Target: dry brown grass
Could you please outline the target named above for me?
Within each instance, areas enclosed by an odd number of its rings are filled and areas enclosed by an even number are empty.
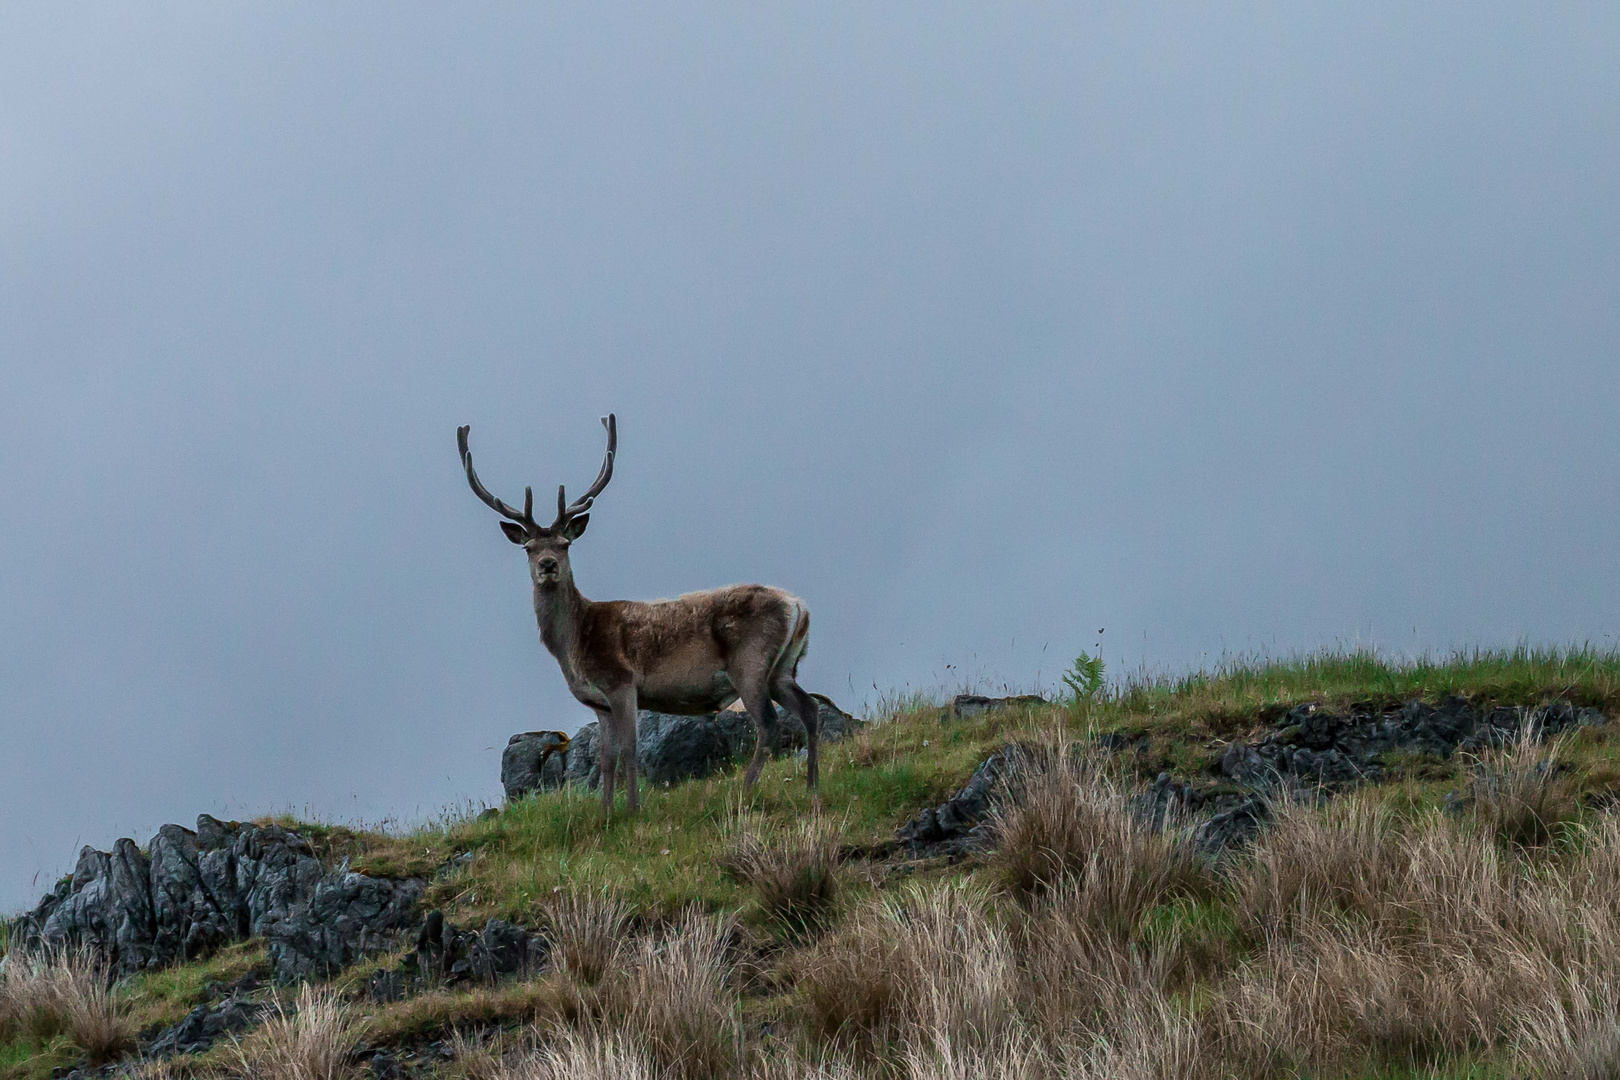
[[[1007,1027],[1014,998],[1016,968],[1010,934],[992,910],[987,892],[969,881],[911,888],[858,910],[838,933],[816,946],[800,978],[813,1028],[830,1040],[872,1047],[894,1040],[924,1040],[931,1045],[942,1038],[957,1046],[982,1046]]]
[[[125,1004],[116,993],[104,964],[90,950],[79,948],[28,953],[18,950],[10,952],[0,964],[0,1042],[21,1035],[39,1044],[63,1034],[97,1066],[135,1049],[135,1029]]]
[[[504,1063],[496,1080],[668,1080],[669,1074],[655,1065],[650,1054],[626,1033],[589,1028],[582,1031],[569,1030],[531,1053],[516,1057]]]
[[[729,919],[706,916],[693,910],[665,932],[642,938],[630,955],[626,970],[606,984],[607,1023],[629,1034],[672,1076],[690,1078],[735,1076],[743,1064],[743,1040],[738,1003],[731,984],[732,966],[728,957],[734,927]]]
[[[997,848],[992,861],[1003,883],[1020,897],[1034,897],[1067,882],[1071,904],[1086,907],[1086,917],[1093,925],[1128,935],[1142,912],[1172,895],[1208,893],[1213,881],[1211,870],[1199,859],[1188,829],[1175,824],[1157,831],[1132,809],[1130,788],[1108,763],[1093,754],[1050,750],[1025,757],[1018,777],[1019,797],[1003,804],[994,821]]]
[[[554,967],[586,986],[594,986],[620,965],[630,922],[633,912],[628,904],[603,892],[572,890],[555,894],[542,911],[541,920],[551,946],[551,961]]]
[[[739,817],[731,842],[721,857],[721,866],[737,880],[753,888],[761,911],[770,921],[792,932],[808,932],[822,927],[831,912],[838,895],[838,870],[843,832],[820,818],[800,821],[779,832],[769,834],[755,821]]]
[[[1536,730],[1527,721],[1510,745],[1480,758],[1471,790],[1475,813],[1484,827],[1504,843],[1527,848],[1542,846],[1553,840],[1559,828],[1578,817],[1577,790],[1580,782],[1563,763],[1568,741],[1565,737],[1538,744]]]
[[[451,1035],[450,1046],[457,1074],[467,1080],[503,1080],[507,1070],[499,1045],[487,1038],[479,1035],[470,1036],[458,1029]]]
[[[1362,794],[1351,794],[1319,808],[1300,801],[1280,799],[1273,803],[1271,826],[1257,840],[1232,880],[1235,909],[1243,926],[1256,935],[1272,933],[1300,918],[1316,917],[1333,910],[1368,916],[1385,905],[1406,867],[1397,839],[1398,823],[1389,807]]]
[[[271,1015],[233,1046],[238,1073],[247,1080],[342,1080],[359,1075],[353,1057],[359,1030],[358,1020],[334,991],[305,984],[300,988],[291,1010],[278,1001]]]

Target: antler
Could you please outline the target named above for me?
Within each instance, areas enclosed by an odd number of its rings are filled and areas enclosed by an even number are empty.
[[[554,531],[560,529],[572,519],[588,511],[595,499],[611,480],[616,452],[616,415],[611,413],[600,420],[608,432],[608,441],[603,464],[596,479],[586,493],[571,504],[566,501],[565,487],[559,484],[558,497],[558,517],[550,528]]]
[[[521,514],[488,491],[482,484],[475,471],[468,443],[470,425],[462,425],[457,430],[458,444],[462,461],[472,490],[482,501],[503,516],[523,525],[532,532],[539,532],[540,528],[533,519],[533,496],[532,487],[525,487],[525,507]]]

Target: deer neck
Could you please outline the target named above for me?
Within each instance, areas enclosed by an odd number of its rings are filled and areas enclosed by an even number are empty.
[[[580,628],[584,613],[589,603],[581,594],[570,576],[549,589],[534,586],[534,605],[541,638],[544,645],[564,666],[571,665],[580,640]]]

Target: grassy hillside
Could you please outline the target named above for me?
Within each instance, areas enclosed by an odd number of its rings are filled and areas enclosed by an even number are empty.
[[[1213,865],[1193,851],[1186,828],[1150,832],[1128,811],[1129,796],[1160,772],[1207,780],[1227,743],[1271,726],[1291,706],[1315,702],[1336,709],[1461,695],[1483,705],[1537,705],[1557,698],[1620,716],[1620,657],[1610,652],[1517,650],[1397,666],[1368,653],[1318,655],[1133,683],[1096,700],[1011,708],[963,720],[943,719],[938,702],[910,700],[825,752],[820,814],[813,814],[798,760],[775,761],[751,793],[735,773],[645,792],[641,815],[604,822],[595,794],[565,790],[526,799],[491,817],[455,820],[397,836],[302,822],[326,857],[372,874],[429,877],[428,904],[467,928],[497,917],[542,930],[553,942],[553,962],[540,972],[493,987],[435,989],[382,1005],[364,993],[370,974],[401,959],[382,956],[344,973],[299,1012],[347,1048],[380,1049],[421,1075],[484,1077],[564,1075],[961,1076],[1407,1076],[1614,1075],[1620,1059],[1620,835],[1607,814],[1620,780],[1620,725],[1589,726],[1553,742],[1446,760],[1411,754],[1386,762],[1387,782],[1332,799],[1278,805],[1274,824],[1251,853]],[[1013,739],[1050,751],[1031,758],[1025,796],[1004,818],[996,852],[917,860],[892,842],[898,825],[953,793],[988,754]],[[107,1023],[133,1030],[169,1024],[261,961],[251,942],[200,963],[141,976],[116,988]],[[0,986],[0,1077],[44,1077],[85,1057],[73,1020],[27,1006],[40,992],[10,963]],[[271,1061],[298,1033],[294,1022],[145,1073],[293,1075]],[[1132,753],[1068,752],[1103,731],[1131,735]]]

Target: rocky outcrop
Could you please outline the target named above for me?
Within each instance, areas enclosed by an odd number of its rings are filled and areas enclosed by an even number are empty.
[[[395,967],[374,971],[368,983],[368,994],[378,1002],[394,1002],[422,989],[466,985],[493,986],[506,977],[531,973],[543,967],[549,958],[550,946],[546,938],[503,920],[490,919],[478,930],[460,928],[447,921],[440,910],[429,912],[418,933],[415,951]]]
[[[996,751],[977,767],[966,784],[947,801],[935,807],[926,808],[897,830],[896,839],[907,846],[912,854],[954,854],[968,849],[984,839],[984,824],[1001,799],[1016,796],[1014,777],[1027,752],[1016,744]]]
[[[1250,787],[1265,788],[1282,784],[1336,787],[1382,779],[1386,755],[1392,752],[1424,753],[1446,758],[1459,751],[1473,753],[1504,745],[1526,731],[1536,740],[1577,727],[1604,723],[1606,719],[1600,709],[1580,709],[1561,701],[1533,708],[1500,706],[1484,712],[1463,698],[1451,697],[1434,706],[1418,700],[1387,708],[1360,707],[1338,714],[1315,705],[1302,705],[1287,711],[1275,729],[1253,742],[1231,742],[1219,760],[1219,773],[1228,780]]]
[[[752,722],[746,713],[731,711],[691,716],[680,716],[643,710],[637,717],[637,761],[641,778],[654,784],[669,784],[711,775],[751,756],[755,738]],[[553,753],[541,768],[540,761],[547,747],[555,745],[554,732],[526,733],[512,737],[503,756],[502,780],[508,801],[535,790],[547,790],[569,782],[594,789],[599,783],[598,723],[592,722],[573,734],[565,768],[560,755]],[[861,723],[822,696],[812,695],[817,701],[821,740],[835,742]],[[805,729],[796,717],[778,708],[772,739],[778,752],[793,752],[805,746]]]
[[[227,943],[252,936],[266,937],[274,976],[282,981],[325,975],[388,943],[390,936],[416,925],[415,906],[424,891],[423,881],[374,878],[342,868],[328,872],[305,837],[284,828],[221,821],[202,814],[195,832],[176,825],[163,825],[144,852],[130,839],[119,839],[110,853],[84,847],[74,872],[17,923],[24,944],[54,947],[83,945],[101,954],[119,975],[201,957]]]
[[[1290,709],[1270,732],[1254,740],[1229,743],[1217,761],[1218,780],[1178,779],[1165,772],[1134,798],[1133,811],[1156,828],[1190,825],[1195,846],[1206,855],[1214,858],[1251,840],[1270,818],[1272,798],[1285,791],[1292,798],[1325,798],[1345,786],[1382,780],[1390,752],[1425,753],[1444,757],[1502,746],[1526,732],[1537,739],[1608,720],[1601,711],[1560,701],[1532,708],[1503,706],[1483,711],[1462,698],[1451,697],[1434,706],[1418,700],[1387,708],[1358,707],[1340,715],[1311,704]],[[899,829],[895,838],[915,856],[962,853],[991,843],[989,819],[1000,801],[1017,798],[1017,765],[1028,752],[1013,744],[994,753],[978,766],[965,786],[943,804],[924,809]],[[1103,732],[1089,740],[1094,751],[1120,753],[1147,748],[1145,736]]]

